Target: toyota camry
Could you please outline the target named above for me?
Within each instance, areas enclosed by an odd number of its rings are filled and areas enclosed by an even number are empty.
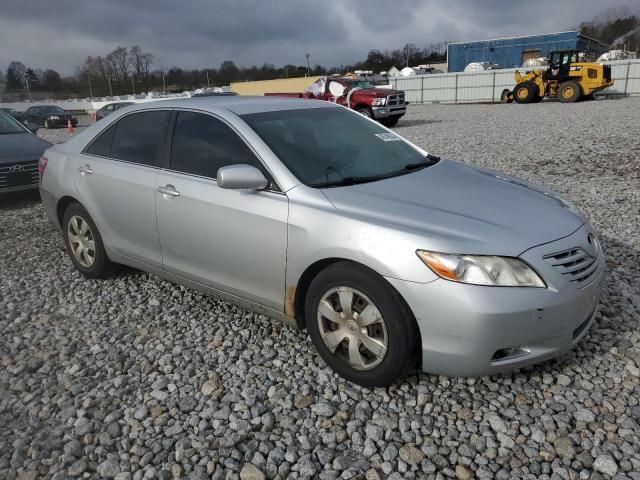
[[[575,346],[588,332],[597,311],[605,263],[598,238],[584,215],[574,205],[548,189],[511,176],[439,158],[362,115],[328,102],[280,98],[208,97],[147,103],[123,108],[60,145],[49,148],[41,160],[41,194],[48,217],[61,232],[72,263],[88,278],[103,278],[113,273],[119,264],[132,266],[252,309],[308,331],[317,351],[327,364],[346,379],[366,386],[387,385],[416,365],[426,372],[459,376],[477,376],[520,367],[560,355]]]

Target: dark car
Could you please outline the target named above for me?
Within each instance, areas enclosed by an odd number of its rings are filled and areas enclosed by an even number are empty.
[[[39,160],[44,151],[53,144],[33,134],[28,128],[6,113],[0,111],[0,193],[37,189],[39,182],[39,173],[38,168]]]
[[[104,106],[96,111],[95,116],[95,122],[107,116],[115,111],[130,105],[134,104],[134,102],[119,102],[115,103],[111,103]]]
[[[5,108],[0,108],[0,111],[2,111],[8,114],[20,122],[24,122],[25,120],[23,112],[19,112],[12,108],[8,108],[4,107]]]
[[[77,119],[61,108],[57,106],[31,106],[24,113],[25,120],[29,122],[46,128],[65,127],[67,126],[69,119],[73,127],[77,127]]]

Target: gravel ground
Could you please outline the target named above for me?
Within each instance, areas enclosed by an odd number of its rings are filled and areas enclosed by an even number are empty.
[[[366,389],[344,382],[320,361],[305,333],[291,330],[268,318],[201,295],[147,274],[129,270],[108,281],[87,281],[76,272],[64,253],[61,238],[50,226],[34,196],[10,197],[0,204],[0,479],[70,478],[162,479],[261,478],[461,478],[640,479],[640,142],[640,97],[573,104],[413,106],[396,131],[436,154],[510,173],[548,185],[565,195],[588,213],[607,248],[608,281],[594,327],[577,348],[561,359],[510,374],[465,380],[414,373],[388,389]],[[40,134],[61,142],[67,134],[62,130]]]

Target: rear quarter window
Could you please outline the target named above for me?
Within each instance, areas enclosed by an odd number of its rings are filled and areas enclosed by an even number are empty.
[[[115,130],[115,123],[105,130],[98,135],[85,149],[84,153],[100,156],[108,157],[112,138]]]

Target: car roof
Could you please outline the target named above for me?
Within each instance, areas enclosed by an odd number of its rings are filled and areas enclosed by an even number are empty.
[[[127,108],[129,112],[150,107],[181,108],[192,108],[215,112],[216,109],[224,108],[238,115],[286,110],[317,108],[326,108],[337,107],[333,103],[323,101],[271,96],[207,96],[176,99],[159,99],[158,101],[138,103]]]

